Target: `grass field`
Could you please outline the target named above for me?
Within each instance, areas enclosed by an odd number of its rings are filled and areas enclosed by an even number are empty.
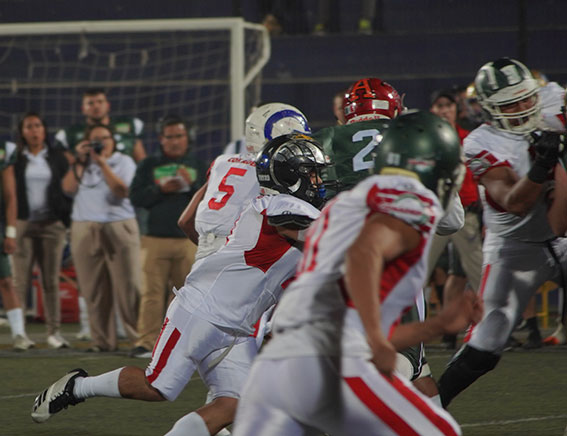
[[[87,343],[74,343],[74,349],[53,351],[38,343],[38,348],[24,353],[11,351],[8,329],[1,329],[0,335],[0,372],[2,379],[0,386],[0,436],[111,436],[126,435],[130,436],[163,435],[179,417],[203,403],[206,390],[196,375],[176,402],[170,403],[146,403],[128,400],[96,398],[62,412],[43,425],[33,423],[30,416],[31,405],[37,393],[70,369],[81,367],[93,375],[126,365],[146,366],[147,360],[128,358],[126,347],[123,352],[100,354],[93,354],[80,351],[87,347]],[[468,389],[452,403],[449,410],[462,426],[465,436],[523,435],[528,436],[564,436],[567,423],[567,346],[531,351],[518,350],[505,353],[498,367]],[[439,350],[433,346],[428,349],[428,357],[435,375],[439,375],[450,356],[449,352]],[[42,340],[43,326],[30,324],[31,337],[38,342]],[[77,326],[65,325],[65,331],[77,331]]]

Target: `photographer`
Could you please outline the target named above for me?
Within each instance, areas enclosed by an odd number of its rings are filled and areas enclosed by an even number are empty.
[[[116,151],[116,143],[111,128],[104,125],[92,125],[86,131],[84,140],[76,146],[77,159],[65,176],[62,183],[64,192],[74,197],[71,231],[71,249],[81,293],[86,300],[93,342],[92,351],[112,351],[118,347],[113,309],[115,298],[123,325],[131,341],[136,340],[136,301],[140,286],[140,251],[139,232],[133,207],[128,198],[129,188],[137,166],[132,158]]]

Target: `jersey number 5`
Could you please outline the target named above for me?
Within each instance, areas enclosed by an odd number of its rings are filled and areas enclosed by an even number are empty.
[[[247,169],[231,167],[222,179],[218,187],[218,191],[225,192],[222,198],[218,202],[215,198],[211,198],[208,203],[209,208],[214,210],[218,210],[224,207],[230,198],[234,193],[234,187],[231,185],[226,183],[227,178],[232,175],[239,176],[244,176],[247,171]]]
[[[353,169],[356,173],[358,171],[367,170],[373,168],[374,163],[372,158],[366,161],[363,159],[370,154],[371,154],[375,147],[377,147],[382,137],[379,131],[375,129],[369,129],[356,132],[352,138],[352,142],[357,142],[361,141],[365,138],[371,137],[370,142],[364,147],[354,156],[352,160],[353,164]]]

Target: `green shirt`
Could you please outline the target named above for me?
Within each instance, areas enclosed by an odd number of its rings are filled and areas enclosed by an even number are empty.
[[[130,188],[130,199],[133,205],[148,210],[147,229],[147,236],[185,238],[186,236],[177,225],[178,219],[194,194],[205,182],[207,168],[202,161],[190,152],[178,159],[171,159],[160,153],[148,157],[140,162],[137,168],[136,173]],[[178,170],[183,167],[188,171],[193,181],[190,185],[178,192],[165,194],[161,191],[160,185],[171,177],[175,177]]]
[[[389,120],[372,120],[344,125],[325,128],[312,135],[323,147],[324,151],[331,159],[334,165],[328,172],[328,178],[337,180],[341,183],[340,191],[349,189],[371,174],[374,166],[373,153],[381,140],[381,136],[389,126]]]
[[[115,131],[114,135],[116,142],[116,150],[133,157],[133,151],[136,140],[141,137],[143,130],[143,123],[139,118],[124,117],[110,118],[110,127]],[[74,152],[75,146],[84,139],[85,131],[87,127],[87,122],[81,122],[73,125],[65,129],[58,131],[55,137],[57,145]]]

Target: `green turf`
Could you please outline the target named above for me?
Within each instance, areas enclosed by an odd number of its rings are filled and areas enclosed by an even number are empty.
[[[202,404],[207,392],[196,375],[176,401],[172,403],[146,403],[129,400],[96,398],[62,412],[43,424],[34,424],[29,414],[36,393],[71,369],[81,367],[91,374],[97,374],[126,365],[146,366],[147,359],[129,359],[126,352],[127,344],[123,344],[123,352],[108,354],[92,354],[77,350],[86,348],[87,343],[74,343],[74,350],[53,351],[38,343],[38,349],[23,353],[12,352],[6,341],[6,330],[0,332],[0,344],[4,338],[4,346],[0,345],[0,372],[2,379],[0,386],[0,436],[74,436],[163,435],[179,417]],[[485,376],[454,400],[449,410],[462,425],[464,436],[496,436],[500,435],[563,436],[567,422],[567,386],[564,380],[567,373],[567,347],[532,351],[516,351],[506,353],[495,371]],[[427,354],[435,376],[440,375],[444,366],[450,357],[450,353],[430,348]],[[32,325],[30,329],[34,340],[38,341],[43,338],[42,327]],[[66,326],[67,332],[75,327]]]

